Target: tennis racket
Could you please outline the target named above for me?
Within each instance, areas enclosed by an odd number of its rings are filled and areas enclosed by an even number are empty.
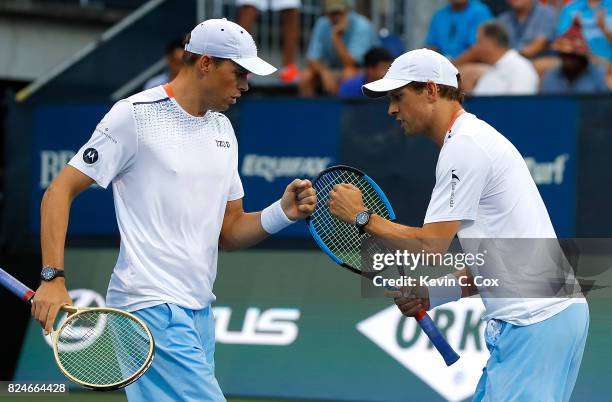
[[[390,252],[365,233],[361,235],[354,225],[342,221],[331,215],[328,206],[329,194],[335,185],[345,183],[354,185],[361,191],[365,206],[376,214],[388,220],[395,221],[395,214],[387,198],[378,185],[367,175],[353,167],[339,165],[325,169],[314,179],[313,186],[317,194],[317,206],[314,212],[307,220],[310,233],[319,247],[336,263],[352,272],[365,277],[371,280],[378,273],[370,268],[371,257],[375,254]],[[448,367],[459,359],[459,355],[453,350],[424,309],[422,309],[415,318],[422,329],[442,356]],[[393,291],[397,288],[388,288]]]
[[[70,315],[52,333],[54,357],[60,370],[67,378],[80,385],[94,390],[107,391],[123,388],[137,380],[150,366],[154,357],[154,340],[149,329],[143,321],[129,313],[114,308],[79,308],[72,306],[65,306],[61,308]],[[35,292],[0,268],[0,284],[30,305]]]

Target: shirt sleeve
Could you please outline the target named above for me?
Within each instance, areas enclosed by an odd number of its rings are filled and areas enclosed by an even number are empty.
[[[470,138],[459,135],[453,138],[446,144],[441,152],[436,170],[436,182],[424,220],[425,224],[434,222],[464,220],[472,220],[476,218],[479,205],[489,174],[491,162],[487,154]]]
[[[231,184],[228,193],[227,201],[233,201],[244,197],[244,192],[241,180],[239,174],[238,169],[235,169]]]
[[[117,176],[127,171],[131,166],[137,151],[137,138],[131,103],[125,99],[115,104],[96,127],[89,141],[84,145],[80,149],[68,164],[90,177],[99,185],[104,188]]]
[[[229,127],[228,129],[232,131],[234,146],[234,162],[233,173],[229,187],[227,195],[227,201],[233,201],[244,197],[244,192],[241,180],[239,173],[238,162],[238,143],[236,138],[233,132],[233,128],[229,119],[226,119],[226,123],[227,123]]]
[[[321,60],[323,55],[322,44],[325,39],[323,37],[325,20],[321,19],[327,17],[320,17],[316,22],[312,32],[307,52],[307,60]]]

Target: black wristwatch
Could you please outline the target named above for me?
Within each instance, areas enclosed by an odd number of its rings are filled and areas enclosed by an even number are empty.
[[[357,228],[360,234],[364,234],[365,232],[365,226],[369,223],[370,217],[373,213],[373,211],[371,210],[367,210],[361,212],[356,215],[355,221],[355,225]]]
[[[53,268],[55,267],[48,266],[44,266],[41,271],[41,275],[40,276],[42,281],[50,281],[58,277],[65,277],[64,270]]]

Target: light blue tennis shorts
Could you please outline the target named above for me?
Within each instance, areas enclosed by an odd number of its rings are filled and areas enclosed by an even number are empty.
[[[200,310],[192,310],[180,307],[174,304],[162,304],[132,312],[149,326],[155,341],[155,355],[152,365],[140,379],[125,388],[129,402],[196,402],[209,401],[213,402],[226,401],[214,374],[214,351],[215,347],[214,320],[210,307]]]
[[[559,313],[541,322],[525,326],[518,326],[499,320],[489,320],[485,332],[485,340],[491,355],[480,378],[473,401],[478,402],[563,402],[569,401],[577,378],[587,337],[589,322],[589,312],[587,303],[575,303]]]

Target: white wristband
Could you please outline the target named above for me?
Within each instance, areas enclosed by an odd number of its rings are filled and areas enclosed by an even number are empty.
[[[432,309],[438,306],[451,302],[459,300],[461,297],[462,290],[458,278],[451,273],[444,277],[446,280],[444,285],[438,286],[428,286],[430,309]]]
[[[276,233],[281,230],[295,222],[288,218],[282,209],[280,200],[279,200],[264,209],[261,214],[261,223],[263,228],[267,233],[272,234]]]

